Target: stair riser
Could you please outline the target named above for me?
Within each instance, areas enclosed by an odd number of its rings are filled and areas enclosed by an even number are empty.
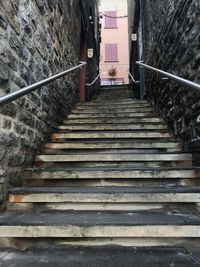
[[[173,178],[174,179],[162,179],[158,178],[154,179],[142,179],[144,178],[138,179],[79,179],[77,182],[77,179],[44,179],[40,178],[42,179],[25,179],[24,182],[24,186],[29,187],[43,187],[41,186],[48,187],[68,187],[66,188],[72,187],[83,186],[81,187],[88,186],[94,186],[98,187],[103,186],[107,187],[114,186],[118,187],[125,186],[155,186],[155,184],[161,186],[166,187],[170,185],[173,186],[198,186],[194,183],[198,180],[198,181],[200,185],[200,179],[182,179],[182,178],[177,179]]]
[[[108,105],[107,106],[105,105],[99,106],[95,104],[91,103],[86,103],[82,104],[79,104],[75,106],[75,109],[79,110],[83,110],[87,109],[91,110],[95,109],[96,110],[101,110],[113,108],[117,110],[120,109],[124,109],[124,110],[128,108],[147,108],[145,107],[149,108],[153,106],[152,105],[148,103],[141,103],[123,104],[118,104]]]
[[[111,245],[115,246],[130,247],[147,247],[147,243],[149,247],[157,247],[164,246],[162,247],[171,246],[188,248],[189,250],[199,248],[200,238],[160,238],[80,238],[49,238],[31,238],[27,239],[19,238],[1,238],[0,243],[0,248],[16,248],[17,250],[21,250],[25,251],[27,249],[32,247],[41,249],[42,248],[49,248],[49,244],[51,244],[51,247],[55,247],[55,249],[68,247],[77,249],[79,247],[86,248],[84,247],[92,248],[102,246],[106,246],[110,247]]]
[[[185,170],[175,171],[157,171],[159,170],[151,171],[133,171],[135,170],[130,171],[126,170],[118,171],[109,171],[103,170],[101,171],[97,170],[91,171],[83,170],[77,171],[73,170],[69,171],[44,171],[38,172],[37,170],[33,172],[27,172],[24,174],[24,178],[37,179],[110,179],[130,179],[128,178],[137,179],[177,179],[183,178],[192,179],[196,179],[200,178],[200,172],[194,172],[193,170],[183,171]]]
[[[167,127],[163,125],[124,125],[116,125],[112,124],[114,125],[75,125],[71,126],[69,125],[65,125],[57,127],[57,129],[64,131],[65,130],[71,130],[86,131],[90,131],[103,130],[101,131],[110,130],[120,130],[124,131],[131,130],[136,130],[140,131],[149,130],[167,130]]]
[[[82,110],[83,109],[81,109],[75,110],[77,109],[72,110],[72,114],[111,114],[116,112],[119,113],[132,113],[137,112],[135,113],[153,112],[153,109],[148,107],[137,107],[139,108],[134,108],[118,109],[113,108],[105,109],[99,109],[101,110],[95,109],[86,109],[86,108]]]
[[[135,211],[139,211],[143,210],[147,211],[156,210],[161,211],[162,209],[166,209],[170,210],[170,204],[166,203],[110,203],[92,203],[94,202],[88,203],[54,203],[48,202],[50,203],[8,203],[7,210],[10,211],[18,211],[31,212],[36,210],[39,211],[72,211],[70,210],[79,211],[131,211],[131,212]],[[175,203],[177,204],[172,203],[173,207],[173,209],[185,211],[186,207],[192,211],[193,209],[195,212],[199,212],[200,210],[199,206],[195,204],[187,203]]]
[[[0,226],[0,237],[6,237],[39,238],[43,237],[52,238],[63,238],[67,237],[76,238],[88,238],[93,237],[98,238],[115,237],[140,237],[144,238],[161,237],[163,238],[176,237],[200,238],[200,227],[197,225],[176,225],[157,225],[135,226],[108,226],[110,225],[102,226],[83,226],[85,227],[68,225],[69,226],[41,226]]]
[[[108,118],[104,118],[94,119],[95,118],[90,119],[86,119],[82,118],[83,119],[72,119],[64,120],[64,124],[101,124],[105,125],[108,124],[118,124],[116,123],[125,124],[143,123],[151,123],[156,125],[163,122],[162,119],[156,118],[117,118],[119,119],[114,118],[112,119]]]
[[[63,155],[40,155],[36,156],[35,161],[38,162],[114,162],[139,162],[147,162],[151,161],[151,162],[155,161],[156,162],[161,161],[165,162],[166,161],[170,161],[174,162],[179,161],[188,161],[192,160],[192,156],[189,154],[148,154],[124,154],[91,154],[87,153],[89,154],[83,154],[77,155],[79,154]]]
[[[83,211],[125,211],[152,210],[160,210],[164,207],[162,204],[150,203],[139,203],[141,204],[133,203],[46,203],[48,204],[43,203],[39,203],[35,204],[31,203],[9,203],[7,209],[7,210],[12,211],[25,211],[30,212],[35,210],[42,211],[50,211],[57,210],[55,211],[63,210],[70,211],[68,210]]]
[[[55,133],[52,135],[52,139],[54,140],[63,139],[79,139],[77,140],[84,139],[165,139],[170,137],[171,136],[167,133],[153,132],[119,132],[121,133],[114,132],[116,133],[108,132],[90,132],[88,133],[82,132],[80,133]],[[115,140],[115,142],[121,141],[119,140]]]
[[[97,101],[115,101],[115,100],[119,101],[120,99],[125,102],[126,101],[132,101],[133,98],[132,97],[128,95],[129,96],[124,96],[116,95],[116,97],[110,96],[112,97],[108,96],[103,96],[94,98],[93,102],[94,101],[95,103],[95,99]]]
[[[110,162],[70,162],[45,162],[39,161],[35,163],[34,167],[41,168],[71,168],[69,167],[78,168],[88,168],[93,167],[97,168],[102,167],[108,168],[113,167],[113,168],[117,167],[128,168],[146,168],[150,167],[157,168],[167,167],[172,168],[174,167],[185,168],[189,167],[190,169],[192,166],[192,162],[190,161],[180,161],[176,162],[170,161],[162,162],[164,161],[160,161],[154,162],[156,161],[142,162],[133,162],[135,161],[129,162],[122,162],[124,161],[118,162],[114,162],[116,161]]]
[[[106,101],[100,100],[94,100],[90,102],[80,103],[76,105],[82,107],[86,106],[93,107],[99,107],[97,108],[104,106],[102,107],[106,106],[110,107],[110,102],[112,105],[113,106],[126,106],[128,107],[129,105],[132,106],[136,105],[141,106],[146,105],[150,105],[152,104],[147,101],[143,100],[137,100],[133,99],[128,101],[124,101],[123,99],[121,100],[110,100]]]
[[[76,150],[83,149],[89,150],[98,149],[98,154],[101,149],[103,150],[101,151],[112,150],[117,151],[119,148],[118,152],[121,152],[121,150],[128,150],[128,149],[133,151],[136,150],[140,151],[141,150],[147,150],[145,151],[152,150],[172,150],[179,151],[181,150],[181,146],[180,144],[172,143],[167,143],[151,142],[147,143],[125,142],[113,143],[115,142],[110,142],[105,143],[101,142],[91,142],[87,143],[81,142],[67,142],[65,143],[48,143],[44,145],[45,150],[46,149],[52,149],[65,150],[72,149]]]
[[[138,113],[110,113],[100,114],[102,113],[96,114],[89,113],[83,114],[69,114],[67,117],[70,119],[77,118],[75,119],[87,118],[91,120],[91,119],[96,118],[120,118],[139,118],[155,117],[157,116],[153,113],[145,112],[147,113],[142,112]]]
[[[120,152],[121,153],[128,153],[128,152],[132,154],[133,153],[161,153],[159,152],[166,153],[177,153],[181,152],[181,149],[120,149],[121,151],[114,149],[102,149],[94,148],[97,150],[98,154],[105,154],[114,153],[116,154]],[[88,153],[92,151],[92,148],[88,149],[57,149],[51,148],[53,149],[43,149],[43,153],[51,155],[59,154],[62,155],[66,155],[70,153],[76,153],[81,154]]]
[[[67,202],[76,203],[102,203],[102,201],[105,203],[200,203],[200,193],[138,193],[136,194],[132,193],[126,194],[128,193],[105,194],[101,193],[97,194],[91,194],[87,193],[81,194],[82,193],[76,194],[71,193],[65,194],[58,193],[52,194],[54,193],[44,194],[40,193],[34,194],[13,194],[11,193],[9,197],[9,202],[12,203],[63,203]]]

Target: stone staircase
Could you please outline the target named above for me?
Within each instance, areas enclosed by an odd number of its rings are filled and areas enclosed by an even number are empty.
[[[152,107],[147,101],[134,99],[130,91],[126,87],[122,88],[101,89],[99,94],[89,103],[79,103],[58,128],[54,132],[50,143],[45,144],[41,154],[36,155],[33,168],[27,169],[23,176],[24,188],[10,188],[8,211],[0,216],[0,229],[1,245],[20,247],[39,244],[50,247],[54,244],[65,245],[108,245],[112,244],[130,246],[146,246],[171,245],[195,246],[199,243],[200,231],[200,216],[199,212],[200,192],[199,184],[200,169],[192,166],[192,155],[183,151],[180,143],[171,137],[164,122],[155,114]]]

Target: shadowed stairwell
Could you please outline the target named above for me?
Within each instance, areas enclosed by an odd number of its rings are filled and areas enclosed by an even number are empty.
[[[192,155],[182,151],[181,143],[171,137],[163,121],[154,112],[150,104],[145,100],[134,99],[128,87],[121,87],[101,88],[99,94],[95,96],[91,102],[77,104],[73,110],[53,134],[51,142],[44,144],[42,154],[36,155],[33,168],[25,170],[23,177],[24,188],[10,188],[8,211],[0,216],[0,235],[3,239],[3,245],[20,248],[39,246],[45,249],[50,247],[75,246],[118,245],[125,246],[183,246],[191,249],[197,246],[200,235],[199,225],[200,221],[198,205],[200,198],[200,187],[195,187],[199,182],[199,169],[192,166]],[[194,261],[190,259],[188,264],[179,266],[196,266]],[[120,247],[121,254],[125,250]],[[181,251],[172,250],[177,254]],[[183,264],[187,264],[186,257]],[[162,250],[156,253],[163,254]],[[87,249],[86,254],[91,252]]]

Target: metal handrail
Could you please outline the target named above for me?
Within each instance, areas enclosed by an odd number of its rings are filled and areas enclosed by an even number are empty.
[[[91,84],[86,83],[86,86],[91,87],[94,83],[95,85],[95,83],[98,79],[100,76],[100,75],[99,73],[95,79],[94,79],[92,83],[89,83]]]
[[[133,83],[138,84],[140,83],[140,81],[136,81],[133,76],[130,72],[131,71],[128,71],[128,75],[129,75]]]
[[[80,61],[80,64],[67,70],[55,75],[45,79],[41,81],[26,87],[15,92],[9,94],[2,97],[0,97],[0,106],[2,106],[11,102],[17,99],[42,87],[58,79],[75,70],[81,68],[87,64],[86,62]]]
[[[148,69],[158,73],[170,79],[178,82],[195,90],[200,91],[200,85],[196,83],[186,79],[180,77],[169,73],[153,67],[143,63],[144,62],[138,61],[135,63],[140,66]]]

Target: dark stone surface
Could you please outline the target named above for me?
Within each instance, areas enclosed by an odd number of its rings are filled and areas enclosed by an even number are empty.
[[[120,226],[153,225],[200,225],[200,215],[191,213],[170,212],[150,211],[127,212],[115,211],[107,211],[103,212],[89,211],[48,211],[50,212],[32,213],[8,212],[3,214],[0,218],[0,225],[5,225],[14,226],[18,225],[25,226],[43,226],[47,225],[56,226],[62,226],[75,225],[83,227],[92,226],[104,226],[108,225],[113,226]]]
[[[173,0],[163,1],[157,0],[153,1],[149,0],[144,0],[141,3],[143,30],[144,52],[144,59],[145,63],[181,77],[200,83],[200,48],[199,44],[200,36],[199,26],[200,12],[200,4],[199,0]],[[193,149],[199,152],[200,148],[199,142],[200,136],[199,127],[199,116],[200,108],[199,104],[200,94],[175,82],[161,80],[161,76],[151,71],[145,71],[147,95],[154,102],[156,109],[165,120],[174,135],[183,139],[186,148],[192,143]],[[200,161],[195,160],[200,165]]]
[[[139,267],[196,267],[200,265],[184,248],[158,248],[139,248],[131,247],[127,248],[123,247],[103,247],[85,248],[75,247],[73,248],[53,248],[45,249],[31,248],[21,252],[12,250],[4,251],[0,251],[0,265],[3,267],[16,267],[20,266],[25,267],[41,267],[45,266],[54,267],[62,267],[66,266],[71,267],[103,267],[107,266],[112,267],[132,267],[130,266]]]
[[[166,187],[164,188],[160,186],[160,187],[130,187],[119,187],[121,186],[115,187],[111,186],[107,187],[103,187],[100,186],[96,187],[83,187],[85,188],[80,187],[60,188],[52,188],[48,187],[44,188],[45,187],[32,188],[34,187],[28,188],[19,188],[11,189],[11,192],[20,194],[31,193],[73,193],[77,194],[82,193],[88,194],[86,193],[101,194],[115,194],[122,193],[120,194],[129,193],[139,193],[169,193],[173,194],[174,193],[200,193],[200,188],[193,188],[178,186],[174,187],[172,186]]]

